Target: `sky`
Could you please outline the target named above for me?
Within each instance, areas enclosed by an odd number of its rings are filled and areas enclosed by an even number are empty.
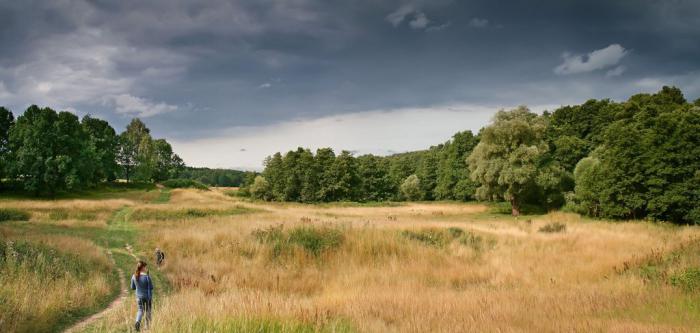
[[[133,116],[143,119],[155,137],[165,137],[187,164],[195,166],[260,169],[265,156],[299,147],[323,147],[383,155],[427,148],[445,141],[459,130],[479,131],[498,109],[526,105],[538,112],[597,98],[624,100],[636,93],[658,91],[663,84],[680,87],[689,101],[700,97],[700,0],[547,0],[475,1],[293,0],[281,1],[83,0],[27,1],[0,0],[0,103],[19,115],[31,104],[107,119],[120,132]]]

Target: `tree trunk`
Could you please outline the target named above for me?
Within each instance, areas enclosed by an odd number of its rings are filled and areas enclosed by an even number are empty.
[[[516,217],[520,215],[520,209],[519,202],[514,198],[513,197],[510,201],[512,210],[512,216],[516,216]]]

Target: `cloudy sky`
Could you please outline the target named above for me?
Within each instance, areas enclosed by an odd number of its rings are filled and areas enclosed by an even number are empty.
[[[141,117],[158,137],[166,137],[188,164],[198,166],[259,168],[265,155],[299,146],[327,146],[356,152],[384,154],[424,148],[448,139],[456,130],[482,128],[496,109],[524,104],[537,111],[596,98],[626,99],[632,93],[657,91],[663,84],[681,87],[689,100],[700,97],[700,0],[557,0],[469,1],[295,0],[279,1],[83,0],[27,1],[0,0],[0,103],[20,114],[30,103],[102,117],[120,131],[132,117]]]

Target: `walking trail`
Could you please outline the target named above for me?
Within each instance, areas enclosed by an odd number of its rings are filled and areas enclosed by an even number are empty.
[[[110,313],[119,308],[126,299],[128,295],[126,277],[123,269],[119,267],[113,257],[111,250],[107,250],[108,254],[111,261],[118,273],[119,278],[120,292],[118,296],[103,310],[88,317],[76,323],[70,328],[66,329],[64,333],[77,333],[83,331],[92,324],[105,317]],[[130,244],[126,244],[125,248],[132,258],[138,259],[133,252],[133,248]]]
[[[127,297],[127,289],[124,271],[121,268],[117,267],[112,255],[112,251],[108,251],[109,257],[116,268],[118,273],[120,286],[120,293],[105,309],[86,318],[78,322],[64,332],[67,333],[75,333],[83,331],[90,325],[103,318],[112,311],[116,309],[124,302]]]

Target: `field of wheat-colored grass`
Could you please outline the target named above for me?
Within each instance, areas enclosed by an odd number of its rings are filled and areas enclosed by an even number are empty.
[[[516,218],[492,213],[487,205],[472,203],[414,203],[375,205],[333,204],[315,205],[251,202],[224,195],[224,191],[170,190],[167,203],[149,200],[105,201],[93,204],[59,202],[52,206],[0,202],[2,206],[37,210],[79,206],[84,211],[129,207],[129,222],[138,233],[135,242],[147,260],[156,246],[167,253],[165,266],[156,271],[164,276],[168,292],[157,286],[151,332],[309,332],[314,331],[337,332],[597,332],[695,332],[700,326],[699,292],[694,287],[694,270],[700,267],[700,229],[656,223],[595,221],[560,212]],[[131,328],[136,310],[135,302],[131,299],[87,330],[93,332],[124,332]],[[86,222],[74,217],[56,222],[45,216],[46,223],[63,223],[65,228],[81,227]]]
[[[237,214],[138,220],[145,248],[161,247],[169,255],[163,271],[174,288],[169,295],[157,298],[152,332],[289,331],[336,331],[389,332],[530,331],[545,332],[578,331],[658,332],[663,331],[695,331],[700,323],[700,311],[692,304],[700,299],[693,293],[662,282],[657,283],[638,273],[636,269],[687,244],[695,244],[700,231],[692,227],[679,227],[643,222],[615,222],[591,221],[572,214],[560,213],[514,218],[489,213],[486,205],[453,203],[412,203],[385,206],[313,205],[244,202],[215,191],[174,190],[170,203],[150,208],[161,210],[249,208]],[[111,331],[130,326],[136,307],[131,303],[94,330]],[[297,230],[318,230],[321,244],[317,253],[290,239]],[[566,224],[565,232],[550,233],[538,232],[542,226],[555,222]],[[284,239],[283,243],[266,242],[261,235],[275,229]],[[447,230],[459,229],[471,238],[449,238]],[[330,233],[341,240],[324,247],[323,238]]]

